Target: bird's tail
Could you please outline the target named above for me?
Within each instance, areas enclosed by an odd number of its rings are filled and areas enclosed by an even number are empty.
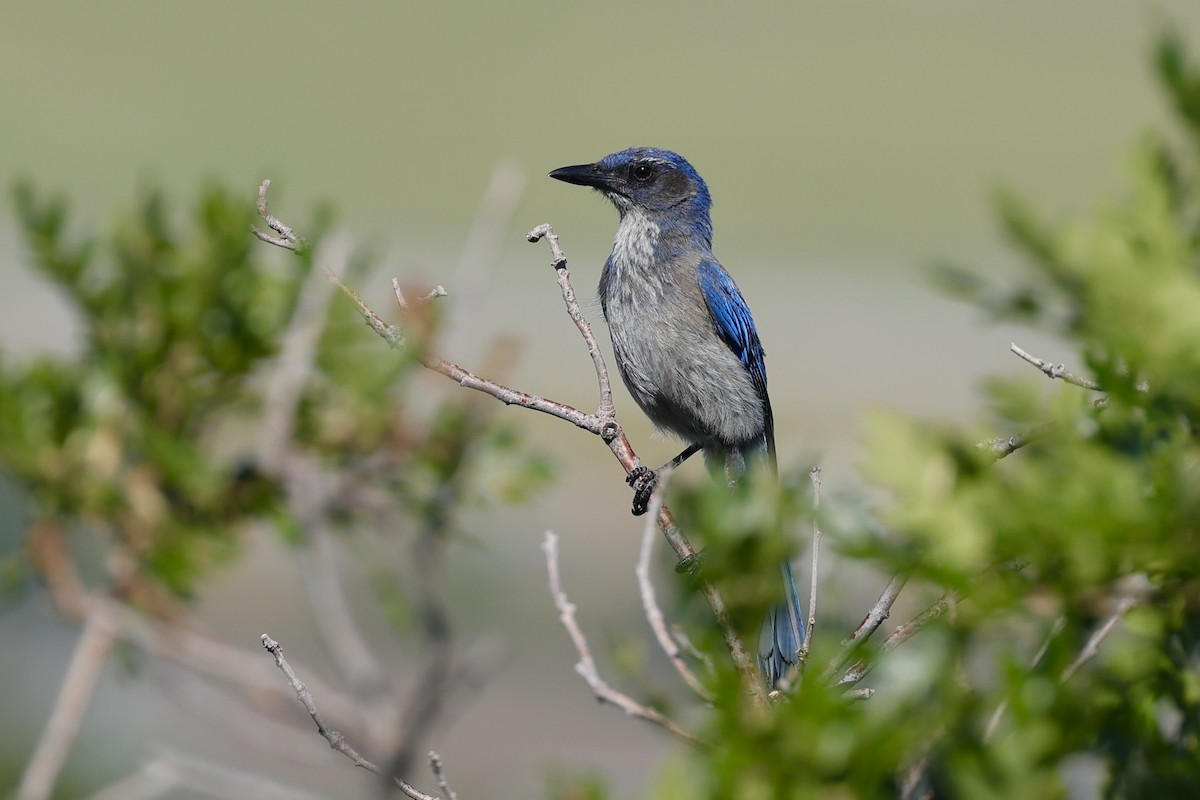
[[[769,688],[774,689],[782,678],[798,663],[798,654],[805,640],[804,612],[799,598],[790,562],[783,561],[780,568],[784,584],[785,600],[768,611],[761,631],[758,655],[759,664]]]
[[[774,690],[780,681],[798,664],[800,650],[805,640],[805,616],[799,596],[790,562],[784,561],[779,565],[784,587],[784,601],[768,611],[761,630],[758,653],[759,665],[769,689]],[[735,479],[745,473],[747,462],[765,455],[772,473],[777,475],[778,469],[774,442],[772,414],[768,403],[766,407],[766,429],[761,441],[736,453],[737,461],[732,470],[730,459],[726,459],[727,478]]]

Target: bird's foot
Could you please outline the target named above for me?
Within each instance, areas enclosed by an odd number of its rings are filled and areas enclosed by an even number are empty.
[[[658,472],[647,467],[639,465],[627,475],[626,482],[634,489],[634,496],[632,504],[632,514],[636,516],[644,515],[648,509],[649,503],[658,479]]]

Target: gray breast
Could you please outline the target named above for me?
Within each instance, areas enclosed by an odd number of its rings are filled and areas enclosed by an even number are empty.
[[[696,278],[697,255],[659,263],[654,257],[657,229],[643,218],[627,226],[628,213],[619,228],[613,253],[605,267],[600,286],[601,302],[610,330],[619,371],[631,395],[655,425],[688,441],[732,449],[761,437],[764,424],[763,406],[744,366],[717,334]]]

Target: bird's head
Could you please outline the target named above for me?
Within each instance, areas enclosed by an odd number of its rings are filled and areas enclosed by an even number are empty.
[[[550,172],[548,176],[568,183],[592,187],[604,194],[616,206],[623,217],[631,210],[636,210],[655,220],[674,217],[681,222],[689,222],[711,233],[710,211],[711,200],[706,183],[687,160],[672,151],[655,148],[630,148],[607,156],[595,163],[563,167]]]

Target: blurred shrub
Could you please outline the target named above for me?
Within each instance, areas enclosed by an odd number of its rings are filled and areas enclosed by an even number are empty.
[[[1006,230],[1031,267],[1017,287],[995,290],[971,270],[943,270],[947,286],[998,316],[1044,327],[1075,346],[1088,376],[1104,387],[1101,394],[1029,374],[991,382],[986,391],[995,414],[989,425],[968,429],[882,415],[870,421],[867,476],[886,492],[869,525],[845,512],[824,521],[844,555],[910,578],[909,592],[940,586],[964,599],[896,649],[882,649],[877,639],[858,653],[871,669],[862,685],[877,689],[871,700],[850,701],[820,676],[846,632],[819,628],[808,670],[795,695],[766,712],[756,709],[725,660],[716,680],[717,699],[702,732],[717,745],[693,757],[658,794],[663,797],[760,798],[825,797],[1062,797],[1089,768],[1110,797],[1200,797],[1200,71],[1169,36],[1156,50],[1159,74],[1182,125],[1183,137],[1146,136],[1133,155],[1128,196],[1085,219],[1048,223],[1022,201],[1005,195],[998,206]],[[671,500],[686,529],[707,545],[706,574],[722,585],[733,614],[750,638],[775,589],[755,577],[773,573],[780,525],[800,529],[808,483],[793,475],[770,495],[762,486],[686,493]],[[1071,665],[1124,598],[1137,603],[1078,673]],[[978,444],[998,432],[1039,431],[1039,435],[1001,462]],[[989,723],[1001,703],[1007,707],[989,736]],[[719,638],[706,644],[718,655]]]
[[[304,538],[304,522],[286,500],[277,471],[261,469],[256,451],[265,388],[314,263],[314,251],[327,222],[322,216],[305,227],[315,239],[297,258],[283,257],[250,235],[254,204],[217,187],[206,189],[186,219],[172,213],[161,193],[152,192],[106,236],[72,237],[64,200],[42,198],[26,183],[14,192],[32,267],[55,284],[73,308],[81,329],[76,357],[0,358],[0,467],[24,488],[32,507],[31,535],[48,523],[99,539],[118,593],[133,585],[164,587],[177,596],[188,596],[214,563],[234,555],[246,523],[268,520],[297,541]],[[388,352],[365,331],[352,304],[336,296],[316,320],[318,343],[299,395],[290,452],[319,463],[329,484],[353,488],[324,512],[347,529],[389,516],[389,531],[407,520],[413,529],[452,528],[452,514],[465,503],[519,500],[548,477],[543,460],[528,453],[510,427],[496,423],[487,406],[457,391],[433,410],[411,409],[407,399],[418,364],[411,356]],[[365,262],[358,258],[350,269],[360,276]],[[425,334],[435,335],[435,312]],[[444,502],[450,484],[453,503]]]

